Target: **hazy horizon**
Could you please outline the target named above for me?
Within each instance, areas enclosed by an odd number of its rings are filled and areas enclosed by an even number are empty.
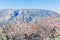
[[[0,9],[42,9],[56,11],[54,12],[60,13],[60,8],[59,3],[60,5],[60,0],[0,0]]]

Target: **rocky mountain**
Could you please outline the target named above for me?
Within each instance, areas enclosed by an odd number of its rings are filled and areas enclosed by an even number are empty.
[[[59,40],[60,36],[60,14],[59,14],[55,12],[50,10],[36,9],[4,9],[0,10],[0,40]]]
[[[14,9],[16,10],[10,9],[1,9],[0,12],[0,26],[4,25],[2,24],[7,24],[13,21],[15,21],[16,24],[18,21],[30,23],[29,22],[37,23],[42,19],[50,17],[56,17],[60,18],[60,14],[57,13],[53,11],[49,10],[37,9]]]

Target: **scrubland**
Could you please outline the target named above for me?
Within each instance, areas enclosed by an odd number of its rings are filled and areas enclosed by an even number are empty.
[[[29,23],[22,23],[22,26],[21,24],[17,25],[19,24],[15,25],[12,23],[11,23],[8,25],[1,27],[0,28],[0,40],[59,40],[60,38],[60,19],[58,18],[50,18],[46,19],[43,19],[38,22],[40,23],[31,23],[33,22]]]

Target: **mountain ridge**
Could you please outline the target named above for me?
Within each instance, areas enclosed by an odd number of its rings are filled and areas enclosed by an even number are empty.
[[[38,9],[14,9],[16,10],[10,9],[2,9],[4,10],[0,11],[1,12],[0,15],[1,19],[0,17],[1,21],[0,24],[2,21],[2,24],[6,23],[4,24],[14,21],[16,22],[17,21],[27,22],[27,23],[35,21],[33,22],[35,23],[39,22],[40,19],[42,19],[50,17],[55,17],[60,18],[60,14],[59,14],[55,12],[50,10]]]

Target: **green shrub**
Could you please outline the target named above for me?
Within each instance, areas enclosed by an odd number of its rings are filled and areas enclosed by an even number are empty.
[[[7,40],[6,37],[2,36],[4,34],[0,34],[0,40]]]

